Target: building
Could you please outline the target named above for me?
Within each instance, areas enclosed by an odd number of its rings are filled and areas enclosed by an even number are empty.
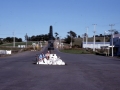
[[[100,48],[104,46],[105,47],[109,47],[110,46],[110,42],[95,42],[95,46],[94,46],[94,42],[86,42],[88,43],[84,42],[83,43],[83,48],[89,48],[93,49],[95,47],[95,49],[102,49]]]
[[[113,55],[118,56],[120,56],[120,34],[114,34],[112,39],[112,36],[111,37],[110,42],[95,42],[95,46],[94,46],[94,42],[86,42],[88,43],[84,42],[83,42],[82,46],[83,44],[83,48],[89,48],[93,49],[95,47],[95,49],[99,49],[104,48],[110,49],[110,52],[112,52],[112,41],[113,39]]]
[[[113,50],[115,56],[116,54],[117,56],[120,55],[120,34],[114,34],[113,37],[113,42],[114,50],[113,48],[114,52]],[[110,44],[112,47],[112,38],[111,36]]]

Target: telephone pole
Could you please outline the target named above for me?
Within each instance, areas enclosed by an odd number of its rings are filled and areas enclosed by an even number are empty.
[[[105,46],[105,35],[106,31],[104,31],[104,46]],[[105,48],[105,47],[104,47],[104,48]]]
[[[86,48],[87,48],[88,36],[88,26],[86,29]]]
[[[61,36],[59,36],[59,41],[60,39],[59,44],[60,42],[59,46],[60,44],[60,50],[61,48]]]
[[[111,36],[112,46],[112,58],[114,56],[113,53],[113,35],[115,30],[113,29],[112,28],[115,24],[109,24],[109,26],[111,26],[111,30],[107,30],[110,32],[111,32]]]
[[[27,32],[25,36],[26,42],[26,49],[27,47],[27,43],[28,37]]]
[[[82,35],[83,39],[82,41],[83,45],[83,49],[84,47],[84,34]]]
[[[104,41],[103,39],[104,43],[104,47],[105,45],[105,39],[106,33],[109,33],[105,31],[104,32]]]
[[[94,42],[93,47],[93,51],[95,51],[95,35],[96,31],[95,28],[97,24],[93,24],[94,26],[94,32],[93,30],[94,36]]]

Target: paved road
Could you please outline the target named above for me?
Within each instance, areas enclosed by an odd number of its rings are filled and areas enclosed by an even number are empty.
[[[34,64],[36,54],[41,53],[37,51],[29,51],[22,53],[16,54],[12,56],[6,57],[0,57],[0,90],[120,90],[120,59],[109,57],[100,56],[84,54],[85,55],[75,54],[70,54],[62,53],[57,50],[53,51],[64,60],[67,64],[68,65],[62,66],[38,65]],[[44,49],[43,52],[47,52],[47,49]]]

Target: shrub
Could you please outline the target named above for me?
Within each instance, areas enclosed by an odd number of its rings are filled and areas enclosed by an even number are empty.
[[[73,48],[80,48],[80,45],[76,45],[76,44],[71,47]]]

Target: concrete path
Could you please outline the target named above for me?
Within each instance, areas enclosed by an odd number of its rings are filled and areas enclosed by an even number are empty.
[[[14,56],[4,57],[0,57],[0,90],[120,90],[120,59],[110,57],[98,56],[90,54],[72,54],[62,53],[57,50],[55,50],[54,53],[55,53],[62,58],[61,59],[67,63],[67,65],[63,66],[40,65],[38,65],[35,64],[34,65],[36,53],[37,54],[41,53],[37,51],[29,51],[13,55]],[[42,52],[46,53],[47,52],[47,48],[44,48]]]

